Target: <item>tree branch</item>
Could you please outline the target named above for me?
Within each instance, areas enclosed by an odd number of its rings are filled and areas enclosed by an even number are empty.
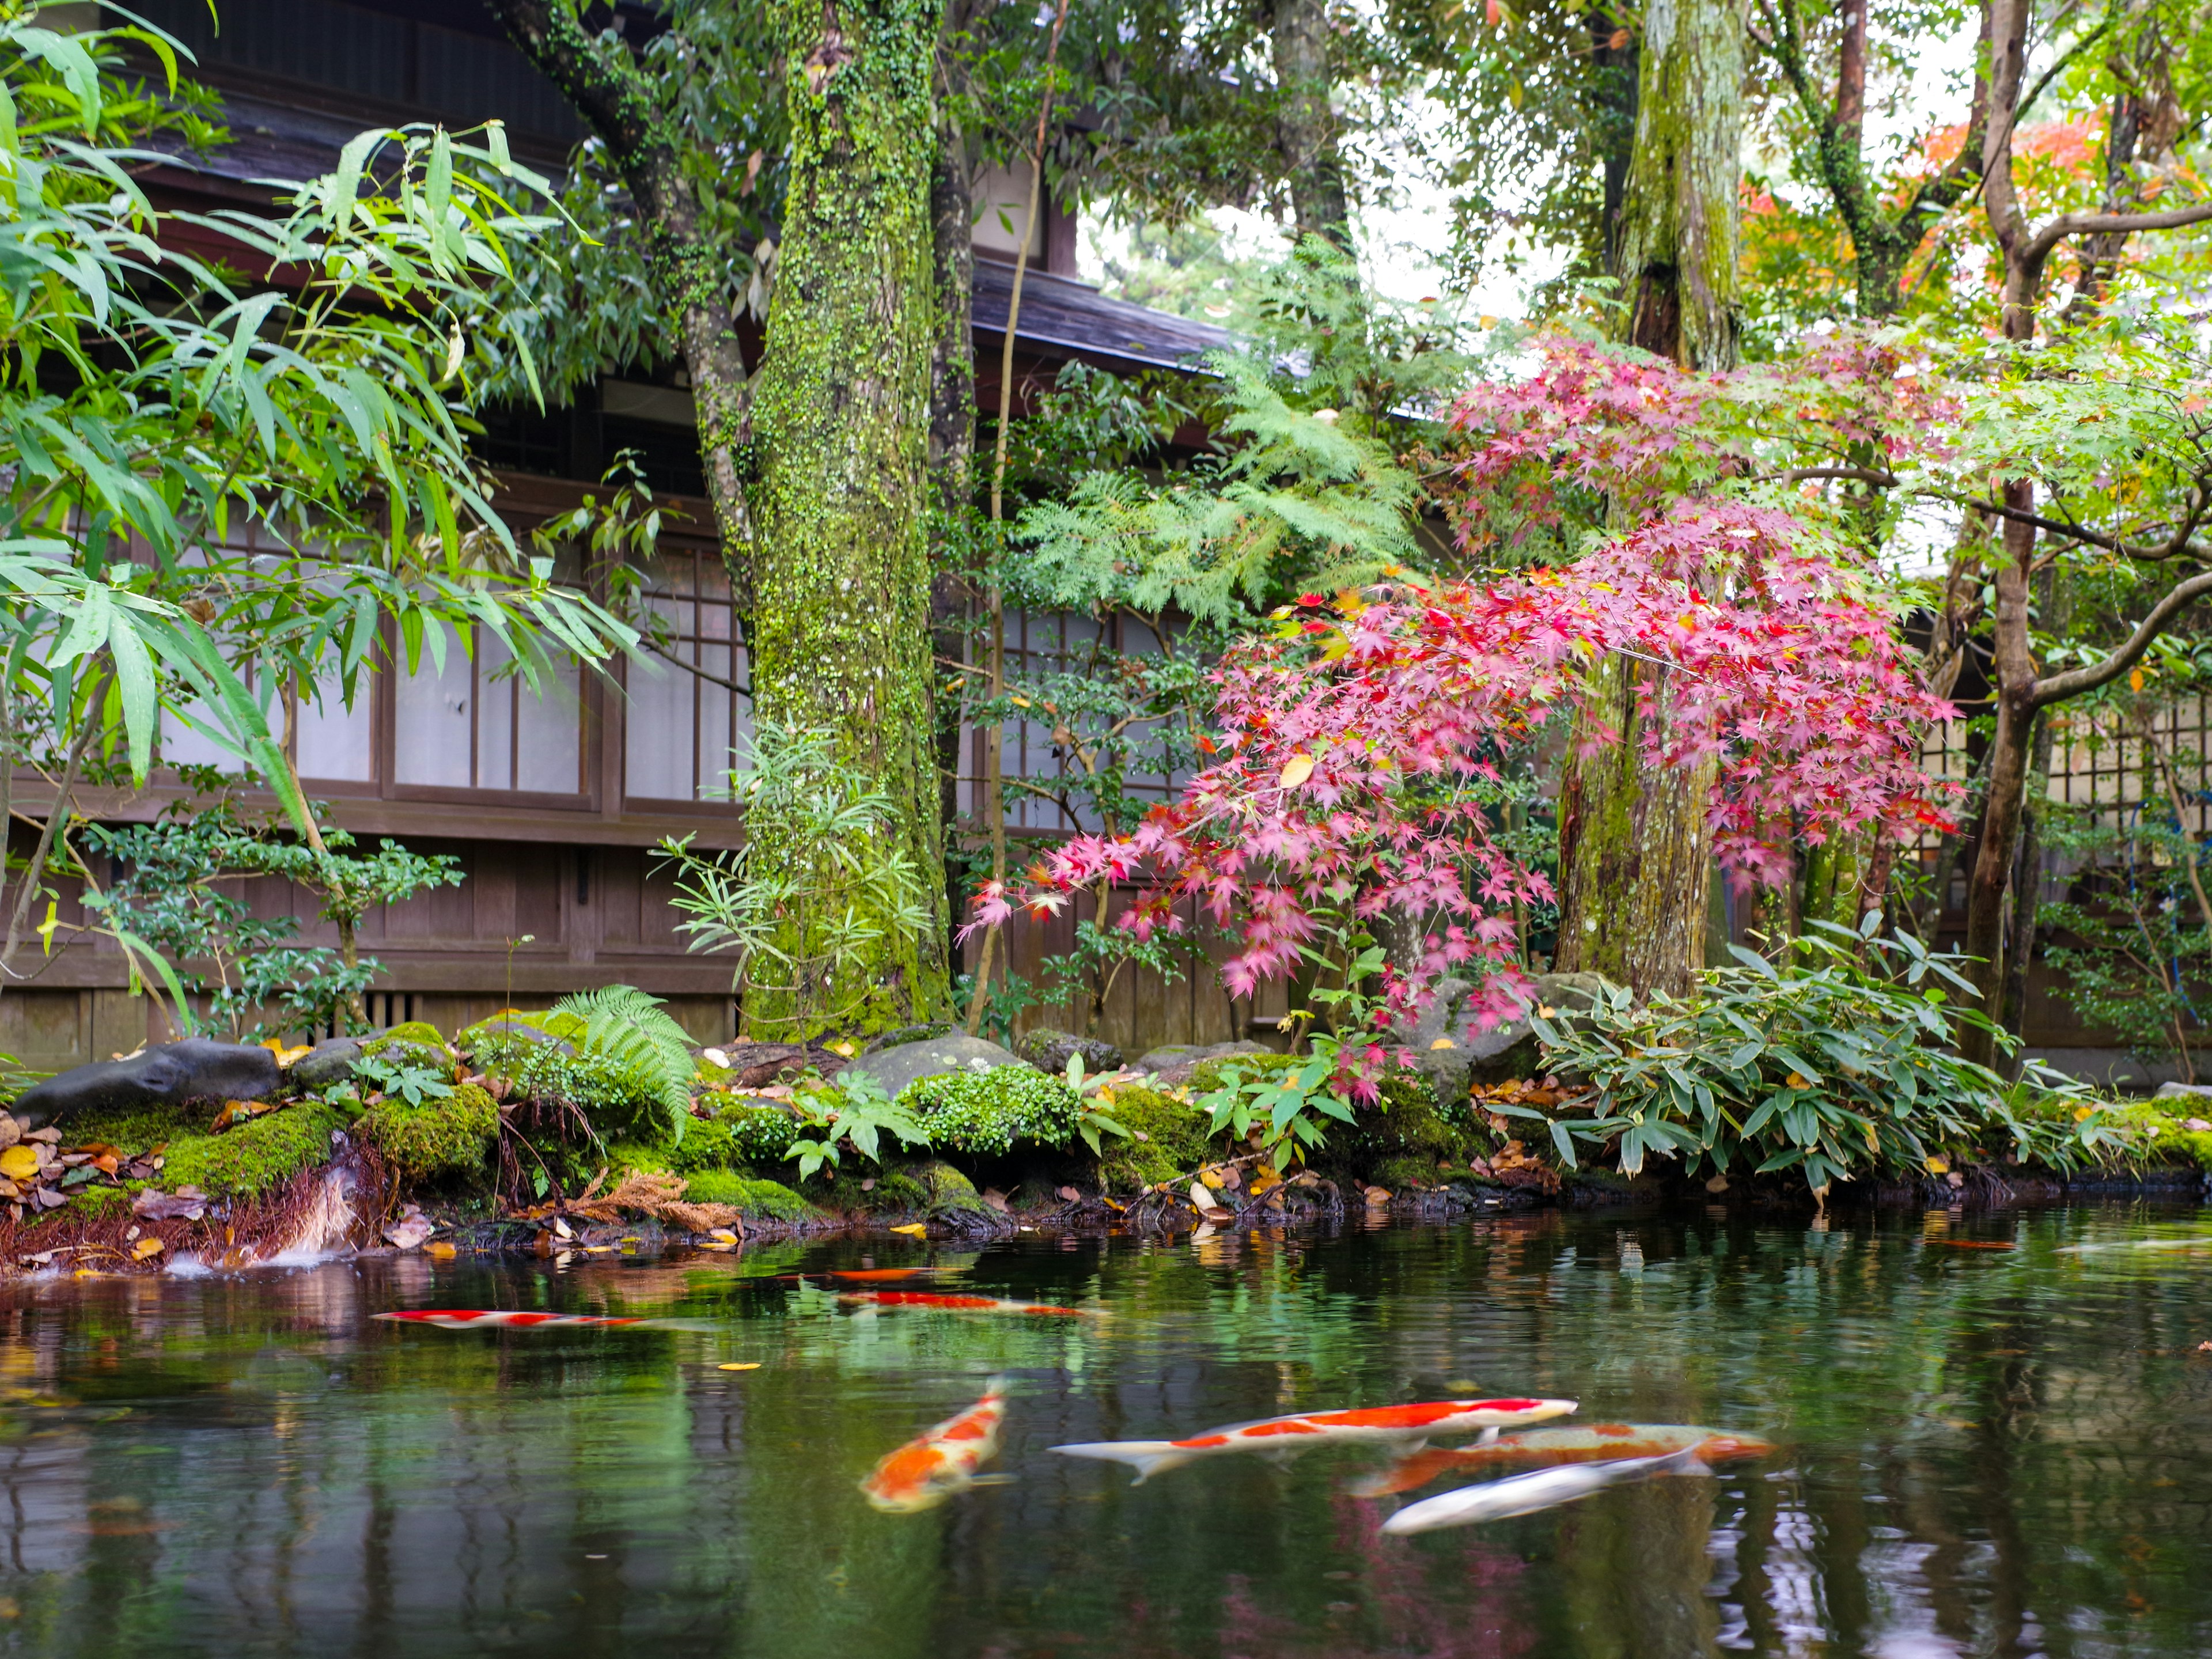
[[[2028,708],[2038,710],[2099,688],[2116,679],[2139,661],[2152,643],[2178,616],[2200,597],[2212,591],[2212,570],[2189,578],[2176,585],[2145,617],[2124,643],[2098,663],[2057,675],[2038,678],[2028,693]]]
[[[2179,228],[2212,219],[2212,201],[2161,213],[2075,213],[2060,216],[2038,232],[2026,244],[2022,258],[2039,264],[2065,239],[2078,234],[2108,234],[2125,235],[2138,232]]]

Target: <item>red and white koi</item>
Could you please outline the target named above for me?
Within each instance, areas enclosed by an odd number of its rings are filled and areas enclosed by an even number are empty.
[[[456,1329],[495,1328],[532,1328],[552,1327],[635,1327],[659,1323],[641,1317],[607,1316],[520,1310],[493,1310],[431,1309],[386,1312],[371,1316],[375,1319]]]
[[[1667,1476],[1711,1474],[1694,1446],[1663,1455],[1557,1467],[1449,1492],[1407,1506],[1385,1519],[1380,1529],[1385,1534],[1396,1536],[1531,1514],[1586,1498],[1613,1486]]]
[[[975,1485],[978,1469],[995,1454],[1005,1410],[1005,1379],[993,1378],[978,1402],[931,1428],[882,1458],[860,1486],[872,1506],[886,1512],[911,1513],[927,1510]]]
[[[1037,1316],[1079,1318],[1096,1316],[1091,1310],[1054,1304],[1024,1302],[981,1296],[917,1291],[854,1291],[840,1292],[840,1301],[889,1308],[903,1308],[937,1311],[985,1313]]]
[[[1168,1441],[1126,1441],[1066,1444],[1051,1449],[1064,1455],[1127,1463],[1137,1471],[1136,1485],[1158,1473],[1211,1455],[1238,1452],[1289,1452],[1340,1443],[1407,1443],[1540,1422],[1574,1412],[1577,1401],[1515,1397],[1484,1400],[1432,1401],[1381,1407],[1300,1413],[1224,1427],[1185,1439]]]
[[[1413,1491],[1448,1471],[1501,1471],[1533,1466],[1553,1466],[1663,1455],[1693,1448],[1706,1464],[1768,1456],[1776,1449],[1769,1442],[1693,1425],[1601,1425],[1538,1430],[1463,1449],[1431,1448],[1415,1450],[1375,1475],[1346,1487],[1350,1496],[1379,1498]]]

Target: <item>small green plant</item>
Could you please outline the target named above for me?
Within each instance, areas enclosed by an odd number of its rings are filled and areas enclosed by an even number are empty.
[[[404,1101],[410,1106],[420,1107],[428,1100],[452,1096],[454,1091],[447,1073],[421,1062],[404,1051],[382,1054],[364,1054],[354,1065],[354,1077],[388,1097]]]
[[[1101,1136],[1110,1135],[1124,1139],[1131,1139],[1132,1132],[1109,1110],[1110,1097],[1099,1091],[1103,1077],[1086,1078],[1083,1056],[1079,1053],[1070,1054],[1063,1078],[1068,1088],[1077,1096],[1080,1110],[1076,1124],[1077,1131],[1095,1156],[1104,1157]]]
[[[979,1072],[943,1073],[917,1079],[902,1091],[898,1102],[922,1121],[936,1145],[970,1155],[994,1156],[1005,1153],[1018,1142],[1060,1148],[1081,1134],[1085,1109],[1075,1089],[1064,1080],[1022,1066],[1003,1066]]]
[[[848,1071],[828,1088],[793,1097],[802,1118],[800,1133],[791,1140],[787,1153],[799,1163],[800,1178],[805,1181],[826,1164],[834,1168],[842,1164],[841,1147],[846,1146],[880,1165],[880,1139],[886,1132],[905,1146],[928,1145],[933,1135],[902,1104],[891,1103],[872,1074]]]
[[[1910,933],[1879,938],[1880,915],[1871,912],[1860,931],[1815,921],[1782,966],[1737,946],[1735,966],[1707,970],[1693,1001],[1655,994],[1641,1007],[1617,987],[1570,1023],[1531,1017],[1553,1069],[1581,1084],[1589,1117],[1567,1117],[1516,1104],[1492,1107],[1501,1114],[1544,1121],[1563,1163],[1577,1164],[1576,1144],[1613,1146],[1621,1171],[1634,1176],[1650,1157],[1680,1157],[1688,1173],[1799,1170],[1817,1194],[1835,1181],[1872,1172],[1921,1170],[1943,1148],[1973,1149],[2000,1137],[2015,1156],[2066,1169],[2111,1138],[2081,1085],[2033,1065],[2027,1083],[2063,1107],[2078,1101],[2078,1111],[2027,1115],[2014,1109],[2002,1078],[1951,1052],[1961,1026],[1989,1023],[1977,1012],[1951,1004],[1950,991],[1973,994],[1955,953],[1934,953]]]
[[[751,740],[750,765],[731,771],[726,792],[756,827],[775,823],[777,845],[813,848],[811,862],[767,870],[753,859],[751,847],[706,855],[690,851],[691,836],[665,838],[658,850],[677,875],[670,902],[686,919],[678,925],[693,951],[732,953],[734,992],[757,989],[776,1002],[810,1011],[755,1035],[782,1036],[836,1024],[867,1000],[868,975],[857,970],[886,933],[918,934],[929,924],[921,876],[894,832],[900,813],[889,795],[872,787],[865,773],[837,757],[831,733],[763,723]],[[847,985],[857,988],[844,1006],[816,1006],[820,994],[840,994]]]
[[[662,1000],[633,987],[617,984],[562,998],[542,1024],[548,1035],[570,1042],[583,1054],[612,1068],[624,1083],[635,1103],[647,1106],[654,1120],[653,1127],[672,1144],[680,1144],[690,1120],[690,1091],[696,1068],[688,1033],[665,1012]]]
[[[1310,1052],[1292,1065],[1255,1067],[1251,1073],[1234,1063],[1224,1069],[1218,1086],[1200,1097],[1197,1103],[1210,1113],[1209,1135],[1227,1133],[1238,1140],[1250,1141],[1256,1133],[1261,1145],[1273,1150],[1287,1142],[1298,1152],[1322,1146],[1326,1136],[1316,1114],[1350,1125],[1358,1121],[1348,1104],[1336,1093],[1340,1047],[1334,1037],[1318,1032],[1310,1039]]]

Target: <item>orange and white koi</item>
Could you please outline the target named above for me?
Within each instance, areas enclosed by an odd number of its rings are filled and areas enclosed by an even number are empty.
[[[1691,1448],[1708,1464],[1768,1456],[1776,1449],[1769,1442],[1693,1425],[1601,1425],[1538,1430],[1463,1449],[1432,1448],[1413,1451],[1372,1477],[1347,1486],[1350,1496],[1379,1498],[1413,1491],[1448,1471],[1500,1471],[1532,1466],[1552,1466],[1664,1455]]]
[[[519,1310],[411,1310],[374,1314],[374,1319],[434,1326],[452,1329],[494,1328],[529,1328],[550,1327],[636,1327],[657,1322],[641,1317],[606,1316]]]
[[[988,1313],[1079,1318],[1094,1316],[1089,1310],[1061,1305],[1024,1302],[979,1296],[915,1291],[854,1291],[840,1292],[840,1301],[890,1308],[906,1308],[939,1311]]]
[[[979,1468],[995,1455],[1000,1429],[1005,1416],[1005,1380],[994,1377],[978,1402],[931,1428],[882,1458],[860,1486],[871,1504],[885,1512],[911,1513],[927,1510],[975,1485]]]
[[[1395,1537],[1530,1514],[1586,1498],[1615,1486],[1674,1475],[1705,1475],[1711,1473],[1693,1447],[1663,1455],[1557,1467],[1451,1491],[1407,1506],[1383,1521],[1380,1531]]]
[[[1407,1443],[1535,1423],[1571,1413],[1577,1407],[1574,1401],[1516,1397],[1484,1400],[1432,1401],[1381,1407],[1300,1413],[1224,1427],[1185,1439],[1168,1441],[1126,1441],[1066,1444],[1051,1448],[1062,1455],[1122,1462],[1137,1470],[1136,1485],[1158,1473],[1209,1455],[1236,1452],[1291,1452],[1335,1443]]]

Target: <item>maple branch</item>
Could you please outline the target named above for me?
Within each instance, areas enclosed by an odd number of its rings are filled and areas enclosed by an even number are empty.
[[[2179,228],[2212,219],[2212,201],[2161,213],[2072,213],[2060,216],[2028,240],[2021,257],[2039,265],[2061,241],[2073,235],[2092,234],[2130,234],[2136,232]]]

